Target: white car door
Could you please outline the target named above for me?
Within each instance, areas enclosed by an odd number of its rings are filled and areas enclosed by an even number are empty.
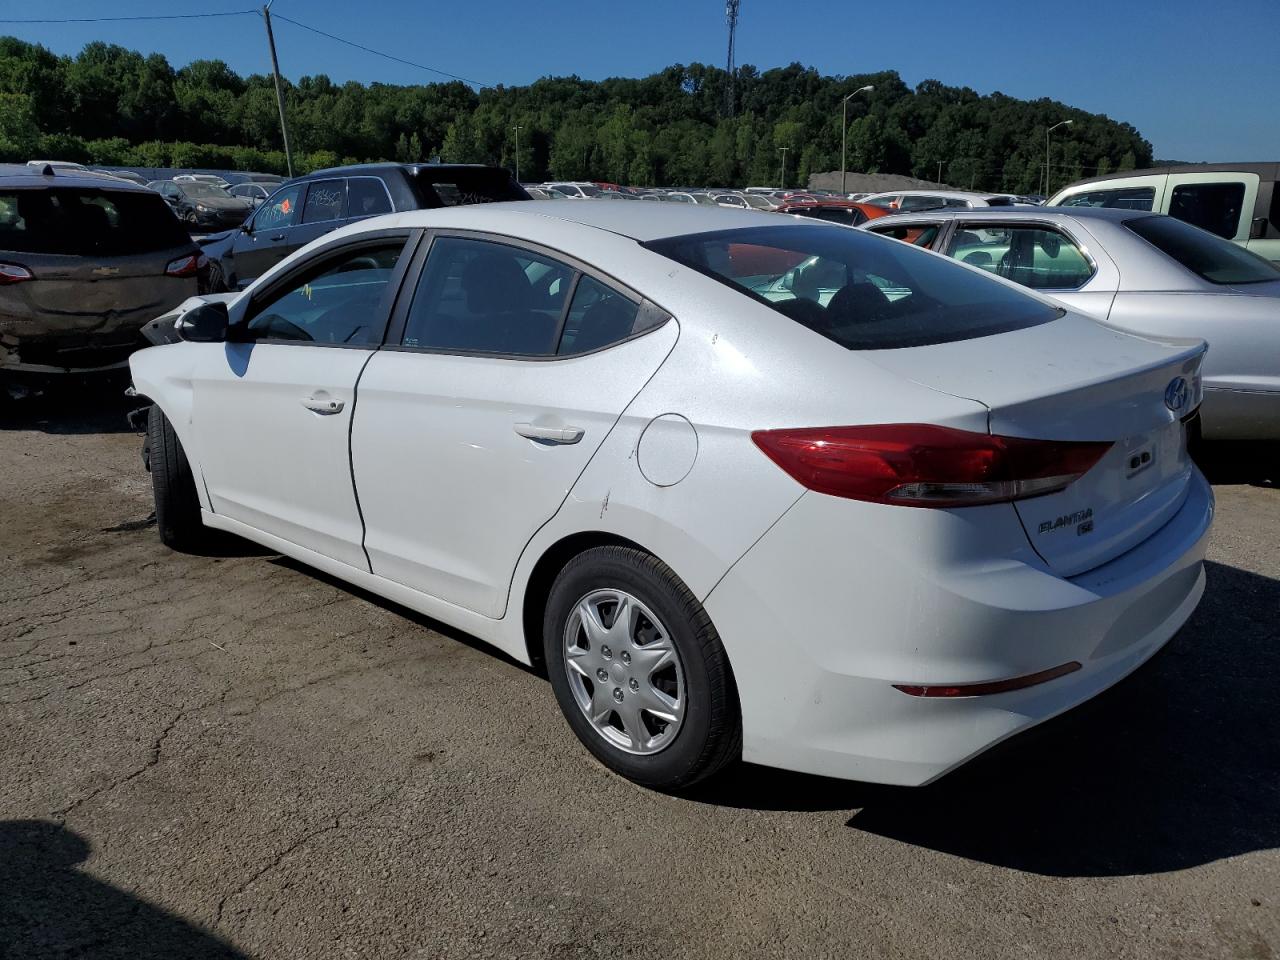
[[[411,304],[398,309],[386,347],[372,358],[361,379],[352,436],[352,464],[366,527],[365,546],[375,574],[489,617],[502,617],[518,556],[539,527],[555,514],[592,456],[623,411],[674,347],[678,324],[638,296],[545,252],[488,238],[437,236],[430,246]]]
[[[349,432],[358,375],[383,339],[392,298],[403,268],[396,268],[408,237],[403,234],[344,245],[305,264],[252,298],[243,315],[233,318],[232,341],[203,358],[193,383],[192,423],[199,442],[202,475],[214,512],[365,570],[369,569],[361,547],[362,528],[350,470]]]

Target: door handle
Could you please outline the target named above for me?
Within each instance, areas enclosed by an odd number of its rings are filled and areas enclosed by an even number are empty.
[[[325,415],[331,415],[340,412],[344,407],[344,401],[333,398],[303,397],[301,402],[304,407],[318,414]]]
[[[539,441],[561,444],[574,444],[581,440],[585,432],[581,427],[572,426],[554,427],[528,423],[515,423],[514,428],[516,433],[520,436]]]
[[[284,232],[279,234],[275,235],[268,238],[270,242],[277,242],[286,238]]]

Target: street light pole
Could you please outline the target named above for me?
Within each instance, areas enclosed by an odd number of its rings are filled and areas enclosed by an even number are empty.
[[[1046,149],[1045,174],[1043,188],[1043,194],[1046,198],[1049,196],[1050,176],[1050,134],[1059,127],[1071,125],[1074,121],[1069,119],[1060,122],[1046,129]]]
[[[847,133],[847,102],[859,93],[875,90],[873,85],[866,85],[844,97],[842,101],[842,142],[841,165],[841,193],[847,193],[847,186],[846,155]]]
[[[781,154],[780,177],[780,188],[785,190],[785,164],[786,154],[791,148],[787,147],[783,147],[778,149]]]
[[[512,126],[515,133],[515,158],[514,162],[515,172],[515,178],[518,183],[520,181],[519,174],[519,133],[521,126],[517,124]]]

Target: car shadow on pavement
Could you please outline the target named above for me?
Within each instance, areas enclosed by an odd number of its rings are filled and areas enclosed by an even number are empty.
[[[247,956],[226,942],[158,906],[76,868],[91,853],[88,840],[56,823],[36,820],[0,820],[0,956],[17,958],[74,957],[101,960],[116,958],[135,960],[214,960],[233,960]]]
[[[124,396],[124,391],[129,382],[127,376],[93,381],[73,380],[48,386],[39,393],[16,397],[6,394],[4,385],[0,382],[0,430],[32,431],[63,435],[138,432],[129,423],[127,417],[130,412],[147,404],[146,400]]]
[[[1153,661],[1099,698],[997,748],[929,787],[911,789],[848,783],[763,770],[745,765],[692,799],[735,806],[806,810],[858,808],[848,822],[849,828],[985,863],[1047,876],[1115,876],[1173,871],[1280,845],[1280,581],[1209,562],[1206,597],[1187,626]]]

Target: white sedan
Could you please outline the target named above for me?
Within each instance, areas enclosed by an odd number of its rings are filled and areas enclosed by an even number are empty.
[[[1179,630],[1200,599],[1213,495],[1185,453],[1186,425],[1199,404],[1202,343],[1163,345],[1111,330],[1017,287],[888,238],[765,214],[685,206],[545,201],[416,211],[364,221],[327,235],[269,270],[242,294],[194,299],[165,319],[177,341],[133,356],[135,389],[153,401],[148,442],[160,537],[174,548],[195,547],[211,528],[240,535],[481,638],[521,661],[544,666],[572,731],[607,766],[642,784],[674,790],[708,776],[735,758],[811,773],[902,784],[925,784],[999,741],[1092,697],[1141,665]]]

